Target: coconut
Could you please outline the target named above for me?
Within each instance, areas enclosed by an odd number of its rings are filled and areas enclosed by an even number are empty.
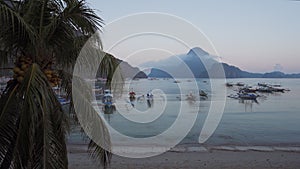
[[[18,67],[14,67],[13,70],[13,72],[17,74],[20,70],[21,71],[22,70]]]
[[[20,84],[24,79],[24,77],[20,76],[18,78],[17,76],[17,80]]]
[[[51,75],[53,72],[54,71],[50,70],[47,69],[43,72],[47,75],[47,74]]]
[[[28,69],[29,65],[27,64],[23,64],[21,67],[22,70],[25,71]]]
[[[50,74],[46,74],[47,78],[50,79],[52,78],[52,75]]]
[[[18,75],[23,76],[25,75],[25,72],[21,70],[21,71],[18,72]]]

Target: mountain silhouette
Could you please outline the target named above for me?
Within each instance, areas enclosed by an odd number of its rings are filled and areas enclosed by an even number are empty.
[[[230,78],[300,78],[300,74],[286,74],[281,72],[257,73],[253,73],[241,70],[241,69],[235,66],[230,65],[226,63],[221,63],[216,60],[214,56],[210,55],[208,52],[198,47],[196,47],[191,49],[185,54],[178,55],[169,57],[169,58],[160,61],[152,62],[147,62],[140,66],[144,67],[148,67],[147,66],[152,68],[150,73],[147,77],[166,78],[172,78],[170,77],[179,78],[209,78],[207,77],[214,78],[219,78],[223,77]]]

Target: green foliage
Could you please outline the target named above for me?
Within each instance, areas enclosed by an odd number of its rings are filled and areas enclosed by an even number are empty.
[[[10,59],[15,59],[21,56],[29,57],[34,61],[30,68],[26,73],[21,84],[14,80],[9,82],[6,90],[0,99],[0,168],[67,168],[67,153],[65,140],[65,136],[68,126],[68,122],[56,97],[50,86],[45,74],[41,71],[48,63],[55,63],[55,67],[59,72],[62,82],[62,87],[67,93],[71,95],[72,69],[81,49],[85,43],[102,25],[102,20],[94,12],[94,10],[89,8],[84,0],[0,0],[0,62],[3,63]],[[90,146],[93,157],[97,157],[105,167],[111,158],[110,153],[95,144],[91,144]],[[105,60],[105,64],[100,64],[100,70],[110,78],[113,74],[116,65],[113,57],[110,57]],[[99,132],[102,132],[103,140],[108,146],[110,142],[108,136],[108,132],[103,122],[100,120],[94,125],[100,128]],[[87,109],[92,108],[88,106]]]
[[[67,120],[55,95],[46,77],[37,64],[33,64],[21,84],[13,82],[8,86],[7,90],[0,100],[0,108],[1,112],[0,119],[0,150],[1,168],[67,168],[67,154],[65,140],[65,134],[67,126]]]

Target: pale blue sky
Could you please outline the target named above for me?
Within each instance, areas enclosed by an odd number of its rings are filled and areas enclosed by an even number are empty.
[[[160,0],[134,0],[120,1],[112,0],[108,1],[88,0],[89,5],[93,8],[98,10],[98,14],[103,18],[106,24],[126,15],[143,12],[162,12],[178,16],[190,22],[203,31],[212,42],[224,62],[238,66],[245,70],[255,72],[266,72],[273,71],[276,64],[281,64],[282,71],[290,73],[295,72],[300,72],[300,2],[284,0],[250,0],[246,1],[236,0],[209,0],[205,1],[197,0],[184,1]],[[181,51],[183,53],[188,51]]]

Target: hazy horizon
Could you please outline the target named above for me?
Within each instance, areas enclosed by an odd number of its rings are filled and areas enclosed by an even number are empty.
[[[137,13],[150,12],[160,12],[177,16],[193,24],[207,36],[216,49],[218,57],[219,55],[223,62],[236,66],[243,70],[251,72],[270,72],[276,70],[288,73],[299,73],[300,71],[298,58],[300,54],[300,49],[298,46],[300,43],[300,23],[297,16],[300,16],[300,2],[295,1],[273,0],[260,1],[256,0],[252,1],[232,1],[226,0],[221,2],[207,1],[174,2],[169,0],[163,1],[153,1],[149,2],[133,0],[123,2],[111,1],[101,2],[94,0],[88,1],[92,8],[99,10],[97,13],[103,18],[106,25],[122,17]],[[174,47],[175,52],[171,53],[166,50],[138,51],[134,53],[128,53],[129,49],[133,49],[135,45],[139,45],[142,40],[136,40],[126,44],[128,45],[112,52],[115,56],[126,61],[135,66],[147,61],[164,59],[172,55],[186,54],[188,49]],[[151,44],[158,43],[162,43],[164,48],[172,48],[173,43],[165,43],[152,39],[153,42],[148,43],[149,48],[154,49]],[[139,23],[125,24],[122,28],[129,29],[147,22],[144,20]],[[217,55],[213,51],[205,46],[196,46],[204,49],[212,55]],[[109,41],[109,37],[102,38],[105,46],[106,41]],[[102,31],[106,31],[105,25]]]

